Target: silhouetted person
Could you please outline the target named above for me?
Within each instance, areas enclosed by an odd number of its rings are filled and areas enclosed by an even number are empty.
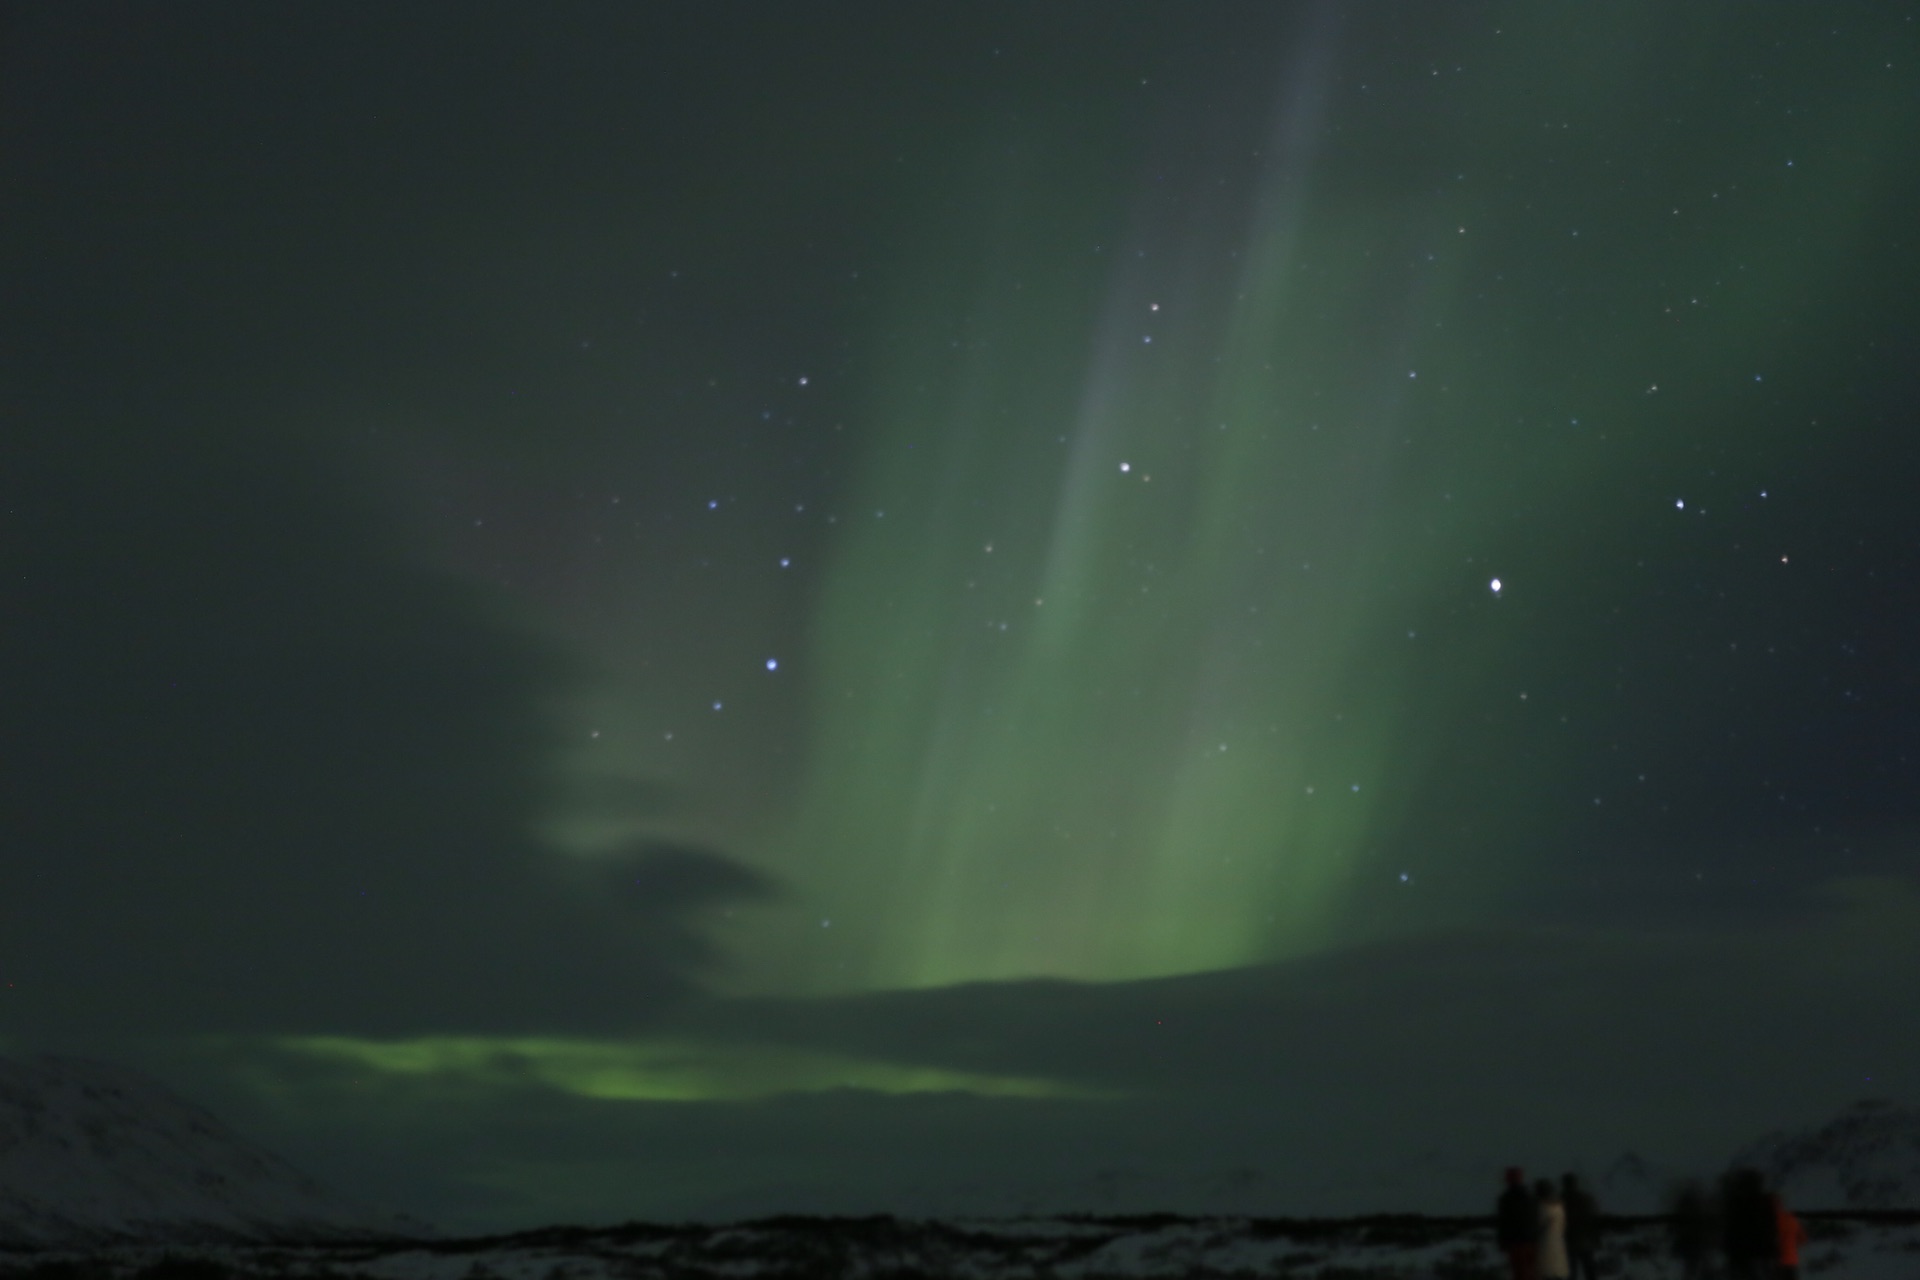
[[[1806,1230],[1799,1218],[1786,1207],[1781,1196],[1776,1193],[1767,1197],[1775,1226],[1775,1274],[1779,1280],[1800,1280],[1800,1250],[1807,1240]]]
[[[1525,1184],[1523,1172],[1518,1166],[1506,1169],[1506,1187],[1498,1201],[1496,1213],[1496,1232],[1498,1243],[1508,1256],[1513,1280],[1538,1280],[1539,1203]]]
[[[1729,1173],[1722,1182],[1723,1246],[1730,1280],[1768,1280],[1778,1254],[1778,1242],[1773,1213],[1761,1175],[1753,1169],[1737,1169]]]
[[[1564,1205],[1551,1180],[1542,1179],[1536,1184],[1535,1193],[1539,1206],[1538,1272],[1539,1280],[1569,1280],[1569,1261],[1565,1238],[1566,1218]]]
[[[1672,1201],[1670,1225],[1673,1251],[1680,1264],[1684,1280],[1704,1280],[1709,1272],[1709,1256],[1713,1235],[1709,1201],[1705,1191],[1697,1181],[1688,1181],[1679,1188]]]
[[[1597,1252],[1599,1240],[1599,1212],[1596,1200],[1582,1185],[1576,1174],[1569,1172],[1562,1177],[1562,1200],[1565,1210],[1565,1240],[1573,1280],[1597,1280]]]

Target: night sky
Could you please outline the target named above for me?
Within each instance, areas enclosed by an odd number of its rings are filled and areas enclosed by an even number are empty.
[[[347,1190],[460,1227],[761,1212],[1233,1207],[1271,1213],[1479,1207],[1507,1160],[1601,1171],[1623,1150],[1704,1173],[1742,1141],[1872,1095],[1920,1102],[1920,18],[1911,4],[1114,3],[10,5],[0,30],[0,1048],[74,1050],[142,1066]]]

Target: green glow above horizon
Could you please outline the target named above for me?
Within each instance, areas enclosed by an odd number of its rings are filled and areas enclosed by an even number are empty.
[[[921,1065],[880,1061],[778,1045],[705,1041],[684,1037],[602,1040],[559,1037],[434,1036],[389,1040],[333,1036],[281,1037],[273,1047],[301,1058],[347,1065],[395,1078],[421,1078],[484,1088],[541,1086],[574,1096],[598,1100],[667,1102],[740,1101],[843,1089],[882,1094],[962,1093],[999,1098],[1094,1098],[1108,1095],[1045,1079],[962,1072]]]

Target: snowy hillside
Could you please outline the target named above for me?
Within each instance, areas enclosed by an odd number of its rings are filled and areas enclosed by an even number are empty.
[[[1770,1134],[1739,1154],[1732,1163],[1756,1168],[1793,1203],[1814,1207],[1869,1209],[1920,1208],[1920,1112],[1885,1101],[1866,1101],[1857,1103],[1823,1125],[1806,1130]]]
[[[0,1246],[64,1245],[127,1239],[283,1238],[403,1233],[411,1225],[330,1195],[298,1170],[237,1136],[210,1115],[135,1072],[83,1059],[44,1057],[0,1060]]]
[[[53,1274],[93,1280],[337,1280],[680,1280],[932,1280],[1247,1280],[1505,1280],[1508,1272],[1485,1220],[1402,1217],[1318,1221],[1159,1215],[1127,1218],[1075,1216],[1014,1219],[783,1218],[721,1225],[631,1225],[602,1229],[556,1228],[488,1239],[378,1244],[119,1248],[80,1255],[42,1255],[11,1273],[0,1263],[0,1280],[43,1280]],[[1920,1251],[1920,1221],[1854,1217],[1813,1219],[1806,1274],[1825,1280],[1913,1280]],[[1662,1222],[1619,1223],[1602,1239],[1601,1272],[1615,1280],[1670,1280],[1677,1272]]]

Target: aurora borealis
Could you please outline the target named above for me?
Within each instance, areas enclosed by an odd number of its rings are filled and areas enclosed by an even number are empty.
[[[999,131],[1007,152],[966,175],[952,223],[920,235],[878,311],[886,338],[862,340],[851,458],[804,637],[807,758],[795,820],[765,837],[764,854],[840,932],[812,981],[841,989],[1049,975],[1108,980],[1226,967],[1295,953],[1343,936],[1356,904],[1401,873],[1444,882],[1480,871],[1473,848],[1433,849],[1429,762],[1474,703],[1520,694],[1486,682],[1539,635],[1531,601],[1574,602],[1614,565],[1590,543],[1680,524],[1684,501],[1734,527],[1791,463],[1798,368],[1810,343],[1859,299],[1823,299],[1818,282],[1855,269],[1864,172],[1806,180],[1812,162],[1775,137],[1714,153],[1648,147],[1672,101],[1633,108],[1604,96],[1606,78],[1676,74],[1625,55],[1572,81],[1517,90],[1508,59],[1548,33],[1503,29],[1478,78],[1436,56],[1426,84],[1393,86],[1394,105],[1370,111],[1371,88],[1334,77],[1351,32],[1327,12],[1232,100],[1158,125],[1132,186],[1040,171],[1046,121]],[[1883,127],[1904,87],[1892,78],[1831,107],[1830,127],[1854,137]],[[1414,131],[1422,160],[1381,168]],[[1684,455],[1729,451],[1734,477]],[[1731,138],[1735,121],[1710,115],[1694,129]]]
[[[1583,1159],[1666,1139],[1679,1158],[1871,1088],[1920,1089],[1900,1067],[1915,827],[1916,299],[1920,22],[1898,7],[1319,4],[284,9],[22,6],[6,19],[0,364],[6,435],[10,794],[0,935],[9,1050],[68,1046],[148,1062],[349,1179],[396,1150],[380,1190],[461,1222],[742,1210],[956,1205],[1038,1150],[1024,1203],[1067,1203],[1102,1161],[1172,1177],[1241,1142],[1286,1204],[1360,1206],[1282,1170],[1289,1141],[1370,1169],[1408,1142],[1478,1160],[1487,1097],[1517,1095]],[[1638,1065],[1677,1043],[1704,1065],[1762,1038],[1740,973],[1795,990],[1821,1035],[1790,1042],[1725,1097]],[[1554,1029],[1484,1061],[1451,1041],[1449,1026],[1505,1036],[1491,993]],[[1635,1078],[1640,1110],[1590,1101],[1613,1078]],[[1394,1057],[1443,1063],[1417,1082],[1375,1070]]]

